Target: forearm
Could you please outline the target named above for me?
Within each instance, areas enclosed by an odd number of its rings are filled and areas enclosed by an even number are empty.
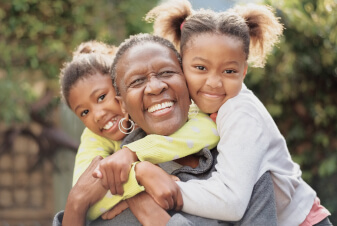
[[[83,132],[81,138],[81,143],[78,149],[76,156],[74,168],[73,179],[73,184],[74,186],[78,179],[82,174],[88,167],[93,159],[97,156],[101,156],[104,158],[112,154],[120,149],[120,141],[112,141],[105,138],[99,136],[95,134],[86,128]]]
[[[88,207],[87,205],[81,203],[80,200],[72,198],[72,194],[70,193],[68,197],[65,209],[63,218],[62,223],[63,226],[81,226],[85,225],[86,218],[86,214]]]
[[[260,170],[264,153],[268,146],[268,142],[265,140],[267,135],[259,125],[258,121],[241,112],[234,112],[228,119],[224,120],[228,124],[218,125],[221,138],[217,148],[219,153],[217,157],[216,171],[212,173],[211,179],[203,180],[192,180],[185,183],[178,182],[182,193],[184,202],[183,211],[195,215],[216,219],[235,221],[241,219],[248,205],[254,185],[262,173]],[[217,205],[217,208],[211,208]]]
[[[195,118],[191,119],[181,128],[176,132],[169,136],[149,135],[139,140],[124,146],[137,153],[139,161],[148,161],[155,164],[169,161],[187,156],[199,152],[202,148],[207,147],[212,148],[216,146],[219,140],[219,136],[218,136],[215,123],[205,114],[199,113]]]
[[[143,192],[132,198],[126,200],[128,204],[130,209],[132,212],[140,222],[143,225],[148,226],[152,225],[155,226],[166,225],[170,219],[170,218],[169,214],[156,203],[146,192]]]
[[[135,168],[134,170],[135,165],[133,165],[130,172],[128,181],[123,185],[124,191],[123,195],[112,195],[109,190],[106,195],[99,201],[92,206],[89,210],[87,216],[89,220],[93,220],[98,218],[100,216],[105,212],[112,208],[121,201],[132,197],[143,191],[144,191],[144,187],[139,185],[135,175]]]

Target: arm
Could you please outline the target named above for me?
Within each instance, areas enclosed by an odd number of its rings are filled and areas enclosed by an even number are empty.
[[[123,185],[127,179],[131,164],[139,159],[141,161],[148,161],[154,164],[180,159],[189,155],[199,152],[202,148],[207,147],[212,148],[216,146],[219,139],[215,124],[205,113],[199,113],[191,119],[181,128],[176,132],[170,136],[150,135],[126,145],[124,145],[123,149],[113,155],[108,157],[100,163],[99,169],[95,172],[94,176],[98,178],[102,178],[104,186],[110,189],[112,194],[123,194]]]
[[[180,211],[183,205],[182,195],[178,186],[175,182],[179,180],[177,177],[173,178],[162,169],[159,167],[149,162],[144,161],[137,164],[136,169],[136,175],[137,181],[145,187],[147,193],[163,208],[167,210],[174,208],[176,211]]]
[[[152,225],[156,226],[163,225],[163,226],[167,224],[170,219],[171,218],[169,214],[156,203],[146,192],[142,192],[136,196],[127,200],[126,201],[129,207],[132,212],[140,222],[143,225],[148,226]]]
[[[76,156],[74,168],[73,183],[73,187],[78,179],[87,168],[90,164],[93,159],[97,156],[101,156],[104,158],[112,154],[116,151],[120,149],[120,141],[111,141],[95,134],[89,130],[90,129],[85,128],[82,134],[81,138],[81,142]]]
[[[73,187],[69,193],[66,205],[62,222],[62,226],[80,226],[85,225],[86,215],[88,209],[97,201],[104,196],[107,190],[102,186],[100,180],[96,179],[91,176],[92,172],[102,158],[97,156],[81,176],[78,181]]]
[[[215,123],[209,118],[209,116],[203,113],[199,113],[188,121],[188,122],[176,132],[169,136],[149,135],[144,138],[123,146],[128,148],[136,153],[140,161],[148,161],[154,164],[165,162],[180,158],[199,152],[202,148],[207,147],[211,149],[215,147],[219,141],[219,137],[217,132]]]
[[[219,112],[217,120],[219,133],[221,138],[218,147],[219,154],[217,158],[216,171],[212,173],[212,177],[207,180],[192,180],[185,183],[181,182],[176,182],[179,184],[183,197],[184,202],[183,211],[191,214],[214,219],[236,221],[241,219],[246,209],[251,196],[254,185],[260,175],[259,172],[263,156],[268,146],[267,138],[269,133],[265,132],[260,124],[260,120],[250,114],[251,109],[247,111],[227,109]]]
[[[89,130],[85,129],[82,135],[81,139],[81,143],[78,152],[76,156],[74,173],[73,182],[74,185],[78,179],[86,169],[89,165],[92,160],[98,155],[105,157],[109,156],[117,150],[119,149],[120,141],[111,141],[97,135],[93,133]],[[143,186],[139,186],[135,177],[135,173],[131,172],[128,180],[123,186],[126,191],[122,196],[114,196],[109,192],[105,195],[103,199],[91,206],[91,207],[88,211],[88,219],[93,220],[97,218],[105,212],[114,206],[122,200],[135,195],[144,190]]]

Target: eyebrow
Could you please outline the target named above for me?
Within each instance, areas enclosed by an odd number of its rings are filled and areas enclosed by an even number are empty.
[[[196,60],[200,60],[204,62],[208,62],[206,63],[210,62],[210,61],[201,57],[195,56],[197,57],[193,57],[192,60],[192,61]],[[227,62],[224,62],[224,65],[228,65],[233,64],[238,65],[240,64],[236,61],[231,61]]]
[[[199,60],[207,62],[210,61],[201,57],[195,56],[197,57],[193,57],[192,60],[192,61],[197,60]]]

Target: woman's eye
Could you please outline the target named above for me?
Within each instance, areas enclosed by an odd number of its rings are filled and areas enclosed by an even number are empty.
[[[80,117],[82,117],[86,116],[89,112],[89,110],[85,110],[83,111],[82,111],[80,115],[82,116]]]
[[[203,66],[195,66],[196,69],[204,71],[205,70],[207,69]]]
[[[173,75],[173,74],[177,74],[177,72],[171,71],[165,71],[158,73],[158,76],[161,77],[169,77]]]
[[[139,78],[134,80],[130,83],[129,87],[135,87],[142,84],[143,83],[145,79],[141,78]]]
[[[104,94],[100,96],[99,95],[98,102],[104,101],[102,100],[105,98],[106,94]]]

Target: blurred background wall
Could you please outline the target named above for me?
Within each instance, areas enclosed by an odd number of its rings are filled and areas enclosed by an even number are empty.
[[[82,42],[94,39],[117,45],[130,35],[142,32],[151,32],[151,25],[141,20],[147,11],[157,4],[158,0],[98,0],[94,1],[86,0],[14,0],[0,2],[0,225],[50,225],[53,215],[64,207],[71,184],[74,159],[83,127],[79,121],[60,100],[59,93],[58,75],[63,62],[68,60],[73,49]],[[274,49],[264,69],[250,69],[245,82],[265,104],[287,140],[289,149],[294,160],[301,165],[304,179],[316,190],[322,202],[333,214],[332,221],[337,225],[337,201],[336,197],[337,155],[337,20],[336,12],[337,4],[335,0],[266,0],[262,2],[272,5],[286,27],[281,43]],[[203,7],[223,10],[236,4],[246,3],[252,1],[210,0],[212,1],[190,0],[195,8]]]

